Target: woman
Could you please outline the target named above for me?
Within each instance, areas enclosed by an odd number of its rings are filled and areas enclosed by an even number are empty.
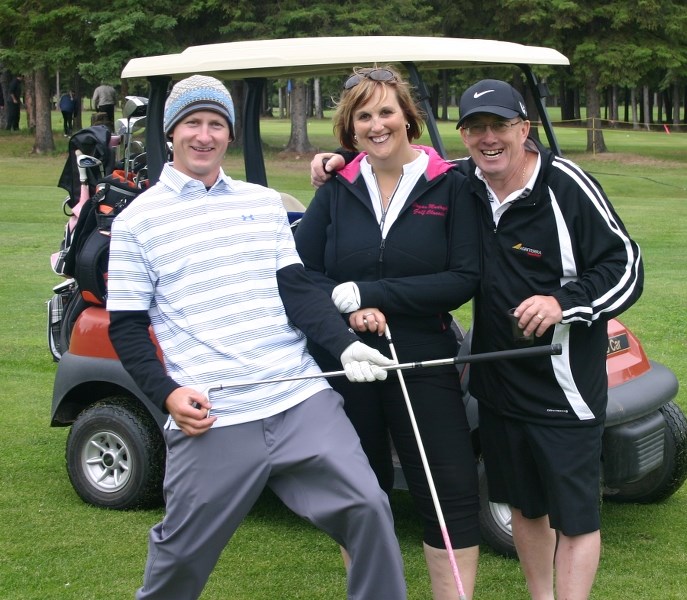
[[[407,84],[392,67],[356,69],[346,82],[334,118],[334,129],[343,148],[361,153],[317,192],[295,233],[298,250],[309,274],[329,294],[348,323],[369,344],[390,355],[384,332],[388,323],[400,362],[454,357],[458,350],[449,312],[471,299],[479,279],[479,239],[476,208],[465,190],[466,179],[432,149],[410,144],[422,134],[423,122]],[[451,367],[406,371],[404,376],[467,596],[472,599],[478,559],[478,489],[475,463],[456,368]],[[344,396],[346,411],[355,427],[382,488],[389,493],[394,485],[389,433],[398,454],[412,495],[425,524],[424,549],[435,600],[457,598],[456,587],[398,377],[394,375],[382,383],[349,385],[338,378],[329,382]],[[311,344],[311,351],[325,371],[338,367],[323,349]]]

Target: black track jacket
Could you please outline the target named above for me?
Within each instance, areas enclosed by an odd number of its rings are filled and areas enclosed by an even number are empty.
[[[565,426],[603,423],[607,400],[606,354],[607,348],[607,320],[626,310],[639,298],[643,287],[643,269],[639,247],[630,237],[599,184],[578,166],[537,145],[543,163],[531,194],[515,201],[495,226],[484,183],[476,175],[473,160],[458,161],[469,176],[473,197],[481,205],[482,243],[482,280],[476,300],[472,352],[477,353],[514,348],[506,312],[534,294],[554,295],[562,308],[563,319],[534,342],[538,345],[562,343],[562,356],[474,364],[471,368],[470,392],[482,403],[501,415],[543,424]]]
[[[448,340],[455,350],[455,337],[450,328],[452,318],[449,312],[470,300],[476,291],[479,278],[479,245],[478,207],[471,199],[467,186],[467,178],[431,148],[421,147],[430,157],[426,172],[418,181],[407,199],[399,216],[383,240],[359,164],[360,156],[318,190],[295,233],[297,248],[310,277],[330,295],[334,287],[340,283],[354,281],[359,287],[362,307],[378,307],[387,317],[401,362],[446,357],[430,355],[446,351]],[[387,341],[375,333],[361,333],[363,340],[389,356]],[[312,347],[313,354],[320,361],[321,353]]]

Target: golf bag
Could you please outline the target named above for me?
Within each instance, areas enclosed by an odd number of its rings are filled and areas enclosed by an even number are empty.
[[[70,278],[53,288],[54,296],[48,301],[48,342],[54,360],[59,361],[64,351],[69,348],[72,329],[79,315],[89,306],[105,307],[107,292],[106,280],[109,256],[110,232],[113,219],[132,202],[142,190],[129,179],[124,179],[122,171],[116,171],[97,182],[95,194],[82,205],[76,224],[71,231],[68,226],[68,237],[61,244],[68,244],[61,253],[60,274]]]
[[[97,184],[95,193],[81,210],[73,235],[73,240],[65,256],[63,271],[65,275],[74,277],[79,287],[82,296],[89,304],[104,305],[107,293],[106,286],[106,278],[109,255],[110,231],[114,218],[131,203],[142,190],[138,187],[120,171],[115,171],[110,175],[106,176]]]
[[[95,159],[93,166],[83,167],[83,174],[87,188],[86,197],[91,197],[99,180],[112,172],[114,159],[110,145],[112,138],[110,131],[105,127],[98,126],[80,130],[69,139],[69,154],[61,175],[58,181],[58,186],[66,190],[68,194],[63,203],[63,212],[69,218],[65,226],[64,236],[58,251],[51,255],[51,264],[54,272],[59,275],[67,276],[64,267],[64,260],[74,239],[74,231],[82,207],[84,203],[84,192],[78,162],[78,154],[91,156]]]
[[[113,219],[148,185],[141,176],[142,172],[126,172],[116,170],[116,152],[120,137],[112,135],[108,127],[95,125],[77,132],[69,139],[69,154],[57,185],[67,190],[68,195],[63,204],[63,210],[68,219],[59,251],[51,255],[51,266],[56,273],[66,279],[53,288],[53,295],[48,302],[48,344],[54,360],[58,362],[70,345],[72,331],[79,316],[89,307],[99,307],[104,310],[107,292],[106,281],[109,256],[110,230]]]

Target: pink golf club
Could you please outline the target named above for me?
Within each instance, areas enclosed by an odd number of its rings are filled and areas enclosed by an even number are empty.
[[[428,484],[433,504],[439,521],[440,529],[459,596],[459,600],[466,600],[466,596],[458,567],[453,550],[443,513],[439,501],[433,478],[420,434],[403,375],[402,370],[397,370],[397,373],[418,448]],[[389,327],[387,322],[385,333],[393,359],[398,362],[396,351],[392,339]]]

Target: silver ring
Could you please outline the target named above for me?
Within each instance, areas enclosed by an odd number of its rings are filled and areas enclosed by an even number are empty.
[[[366,318],[363,318],[363,322],[366,326],[368,323],[368,322]]]
[[[544,318],[541,314],[537,314],[536,317],[541,321],[543,321],[545,317]]]

